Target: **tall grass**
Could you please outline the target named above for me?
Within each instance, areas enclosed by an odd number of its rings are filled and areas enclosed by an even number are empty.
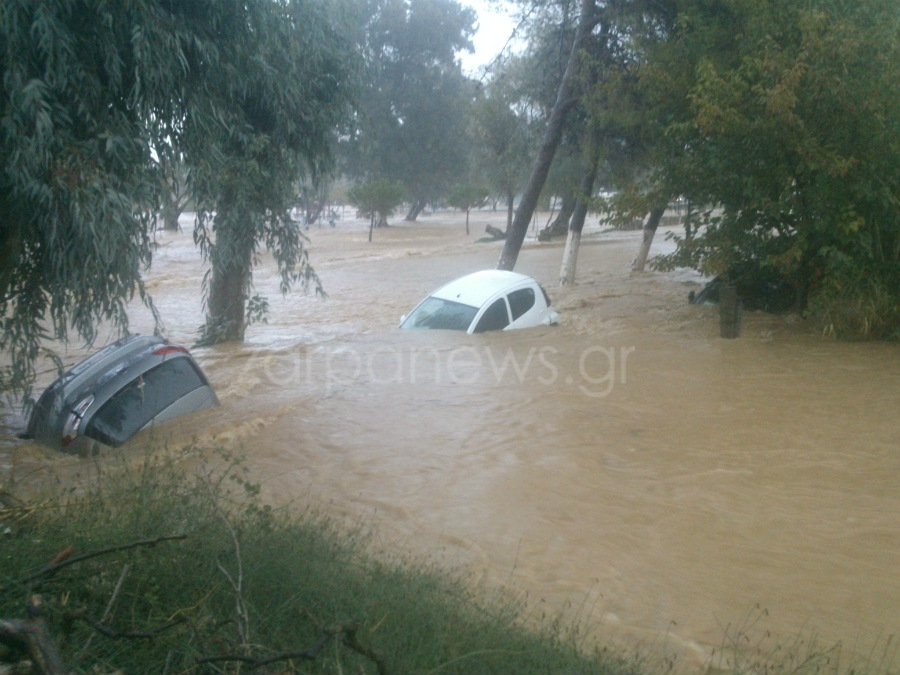
[[[9,532],[0,536],[0,618],[22,617],[30,598],[40,593],[46,622],[71,672],[180,673],[633,673],[637,665],[601,651],[585,654],[559,623],[541,628],[525,624],[520,607],[507,601],[474,597],[466,580],[420,564],[387,562],[370,554],[364,533],[344,530],[318,513],[271,509],[262,503],[238,460],[219,457],[186,474],[179,460],[152,459],[102,477],[90,486],[58,493],[22,518],[26,506],[5,509]],[[102,551],[107,553],[67,565],[59,559]]]

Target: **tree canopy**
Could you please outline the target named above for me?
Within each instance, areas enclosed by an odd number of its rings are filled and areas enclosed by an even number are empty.
[[[858,335],[896,336],[900,327],[900,114],[900,14],[891,0],[848,3],[820,0],[801,5],[785,0],[769,0],[763,3],[739,0],[718,4],[683,0],[672,35],[649,51],[641,73],[641,88],[659,123],[654,181],[668,192],[708,206],[701,235],[680,243],[679,250],[663,264],[687,264],[709,274],[749,275],[753,282],[782,279],[794,289],[798,306],[821,319],[826,329]]]
[[[205,116],[185,120],[187,146],[194,151],[194,196],[199,205],[199,223],[193,235],[212,265],[206,281],[207,315],[200,340],[207,342],[243,339],[246,321],[258,314],[261,300],[250,297],[257,250],[263,245],[272,254],[281,275],[281,291],[286,292],[296,282],[322,289],[308,261],[301,229],[291,216],[301,178],[310,177],[314,183],[331,167],[332,151],[339,126],[346,118],[352,89],[355,85],[350,47],[327,14],[325,4],[303,0],[280,4],[261,1],[258,6],[250,5],[240,27],[245,37],[234,54],[235,73],[231,67],[218,69],[206,79]],[[217,120],[215,125],[196,123],[204,118]]]
[[[158,0],[138,0],[112,10],[106,3],[12,0],[0,4],[0,66],[3,76],[0,104],[0,151],[5,159],[0,178],[0,349],[8,354],[10,365],[2,371],[2,390],[25,390],[44,338],[68,340],[70,328],[83,341],[92,342],[99,324],[107,322],[127,331],[126,303],[136,295],[152,306],[140,279],[151,258],[151,240],[162,182],[155,158],[177,142],[201,196],[226,195],[229,171],[245,171],[252,164],[298,172],[304,162],[315,167],[329,154],[323,131],[335,121],[347,96],[348,67],[340,65],[348,52],[331,30],[318,2],[169,3]],[[269,229],[270,242],[297,240],[289,226]],[[260,191],[255,206],[281,207]],[[297,247],[283,259],[288,273],[295,268]],[[284,112],[298,117],[285,124]],[[288,61],[302,56],[302,67]],[[275,66],[288,68],[282,76]]]
[[[900,17],[895,0],[869,0],[850,4],[836,0],[815,0],[800,4],[786,0],[735,0],[713,3],[703,0],[597,1],[598,19],[588,43],[605,34],[606,63],[590,63],[572,89],[597,136],[606,180],[620,189],[614,208],[622,220],[661,210],[671,199],[683,198],[697,210],[692,237],[679,238],[676,253],[655,259],[658,267],[691,266],[706,274],[723,276],[751,291],[775,285],[792,297],[789,306],[819,320],[826,331],[852,336],[900,337],[900,109]],[[520,2],[526,14],[540,8],[545,16],[573,11],[574,0]],[[536,22],[532,42],[547,41],[550,27]]]
[[[357,11],[357,39],[364,62],[363,86],[357,123],[346,143],[346,173],[362,179],[382,178],[402,182],[408,199],[413,205],[412,219],[426,201],[445,196],[450,187],[466,170],[468,151],[465,141],[473,86],[462,73],[456,54],[463,49],[470,49],[475,13],[454,0],[359,0]]]

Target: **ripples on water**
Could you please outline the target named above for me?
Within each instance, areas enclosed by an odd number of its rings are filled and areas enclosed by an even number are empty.
[[[311,255],[330,298],[293,293],[282,299],[268,267],[257,271],[256,284],[273,306],[269,324],[251,327],[245,343],[194,350],[222,400],[223,407],[176,421],[163,431],[171,444],[194,438],[244,451],[273,500],[310,500],[375,525],[385,542],[468,566],[484,584],[508,586],[547,612],[573,606],[606,640],[675,652],[686,670],[696,670],[727,637],[748,625],[775,644],[803,632],[827,646],[842,640],[845,655],[864,654],[898,631],[900,536],[900,353],[895,345],[826,342],[793,319],[746,312],[740,340],[719,339],[716,308],[688,306],[685,295],[699,281],[691,274],[632,273],[627,266],[637,249],[639,233],[592,234],[583,240],[577,286],[556,288],[562,244],[526,244],[517,268],[544,283],[562,317],[562,326],[473,336],[440,332],[397,331],[396,323],[420,298],[448,279],[495,264],[500,246],[465,237],[461,224],[432,216],[415,225],[379,230],[370,246],[361,223],[311,231]],[[189,234],[162,235],[148,283],[172,340],[190,344],[202,319],[199,290],[202,272]],[[79,462],[10,438],[13,418],[0,450],[0,463],[24,473],[48,464],[60,471]],[[134,331],[150,330],[148,314],[138,308],[131,319]],[[66,360],[76,362],[83,353],[72,349]]]

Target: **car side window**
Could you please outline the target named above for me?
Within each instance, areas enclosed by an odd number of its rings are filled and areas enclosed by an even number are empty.
[[[509,323],[509,316],[507,310],[505,299],[501,297],[489,306],[482,316],[473,332],[478,333],[494,330],[500,330],[506,327]]]
[[[535,294],[533,288],[523,288],[510,293],[508,298],[513,321],[517,320],[534,306],[535,302]]]
[[[110,398],[94,415],[85,431],[85,435],[110,445],[119,445],[132,436],[160,412],[183,396],[205,384],[204,379],[188,359],[178,358],[165,361],[131,381]]]

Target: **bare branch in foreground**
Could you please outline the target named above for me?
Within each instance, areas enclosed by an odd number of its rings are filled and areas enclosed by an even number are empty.
[[[49,564],[40,570],[20,580],[20,583],[27,583],[44,576],[51,576],[61,569],[73,564],[119,551],[124,551],[143,546],[153,546],[160,542],[174,540],[182,540],[187,539],[187,535],[172,535],[164,536],[153,539],[142,540],[129,543],[79,555],[65,558],[57,562]]]
[[[129,571],[129,565],[125,564],[111,596],[103,613],[100,618],[101,622],[106,621],[113,608],[121,590],[124,581]],[[76,659],[80,659],[87,651],[91,645],[95,634],[91,634],[80,651],[76,654]]]
[[[330,631],[326,631],[313,646],[301,651],[286,652],[267,658],[258,658],[241,655],[224,655],[204,658],[199,660],[196,664],[232,662],[238,662],[248,664],[251,670],[280,661],[291,660],[314,660],[333,637],[334,633]]]
[[[118,631],[111,628],[80,613],[73,613],[66,615],[70,618],[79,620],[85,623],[98,632],[112,639],[149,639],[177,625],[184,623],[187,619],[183,617],[179,617],[153,629],[146,631]]]
[[[28,612],[31,618],[25,620],[13,619],[0,619],[0,643],[5,645],[23,654],[31,661],[33,672],[37,675],[69,675],[52,639],[47,631],[41,615],[41,600],[39,596],[33,596],[28,608]]]
[[[359,622],[346,625],[324,630],[322,634],[315,644],[305,650],[286,652],[265,658],[258,658],[242,655],[225,655],[205,658],[198,660],[197,665],[208,663],[239,662],[248,665],[251,671],[279,661],[296,660],[314,660],[334,637],[338,636],[344,645],[361,655],[373,661],[376,665],[379,675],[390,675],[384,660],[376,651],[361,644],[355,634],[359,628]]]
[[[359,624],[357,623],[344,628],[341,637],[342,641],[347,647],[368,658],[375,663],[379,675],[390,675],[383,658],[374,649],[362,645],[357,638],[356,633],[359,628]]]

